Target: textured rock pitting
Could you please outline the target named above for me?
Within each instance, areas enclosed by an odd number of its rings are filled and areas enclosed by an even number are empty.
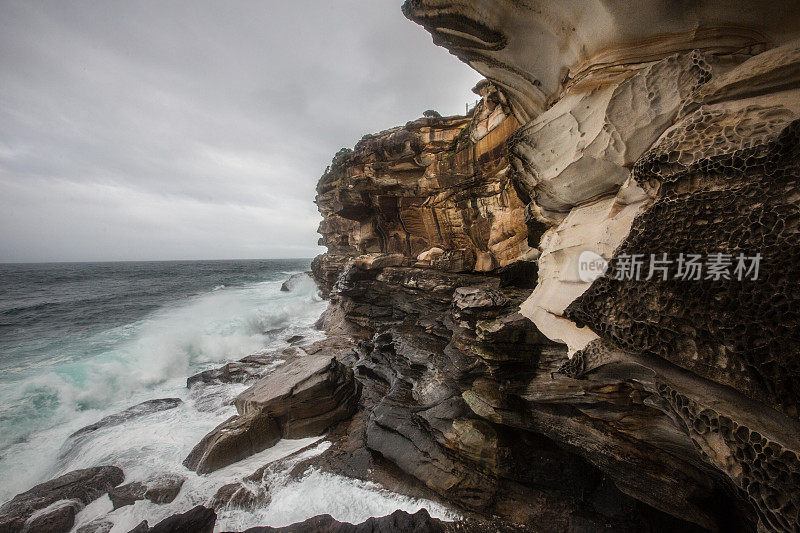
[[[365,138],[354,150],[340,152],[320,182],[317,201],[324,220],[320,228],[328,253],[314,260],[313,274],[332,303],[321,324],[329,333],[360,338],[356,375],[362,381],[366,447],[463,507],[525,523],[545,523],[564,530],[612,525],[617,529],[797,530],[798,374],[796,341],[798,210],[799,28],[784,17],[799,7],[788,2],[753,5],[706,4],[686,10],[676,6],[615,6],[600,2],[485,2],[481,0],[407,0],[402,11],[431,32],[435,40],[490,79],[475,88],[483,99],[470,118],[425,119]],[[621,254],[664,255],[675,259],[682,254],[761,255],[759,279],[614,279]],[[583,251],[612,264],[604,276],[586,279],[578,268]],[[614,481],[604,508],[593,505],[604,485],[595,476]],[[499,202],[488,194],[499,186],[511,200]],[[565,473],[559,483],[547,465]],[[452,197],[454,209],[439,200]]]

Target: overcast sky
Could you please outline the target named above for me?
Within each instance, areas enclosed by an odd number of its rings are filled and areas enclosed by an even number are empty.
[[[0,1],[0,262],[311,257],[322,250],[316,246],[319,218],[313,200],[316,182],[334,153],[343,146],[352,147],[362,135],[407,122],[431,107],[445,114],[462,113],[479,76],[441,48],[434,46],[428,33],[403,17],[398,0],[123,1]]]

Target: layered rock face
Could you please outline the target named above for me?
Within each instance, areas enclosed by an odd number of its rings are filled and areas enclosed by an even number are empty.
[[[353,150],[340,150],[318,185],[317,203],[324,218],[319,230],[328,253],[316,259],[311,268],[327,293],[349,257],[365,255],[363,262],[367,268],[420,264],[451,272],[490,271],[529,256],[534,250],[528,245],[522,205],[509,179],[509,166],[504,151],[505,140],[518,126],[503,95],[486,81],[473,90],[483,98],[469,117],[423,118],[377,134],[365,136]],[[370,254],[382,254],[377,264]]]
[[[432,32],[433,38],[489,79],[475,88],[483,100],[468,117],[426,118],[365,138],[351,151],[339,152],[318,186],[322,241],[329,249],[313,263],[313,274],[332,304],[322,323],[330,334],[361,338],[355,370],[364,387],[365,446],[448,499],[469,509],[523,523],[548,523],[556,531],[611,524],[617,529],[797,530],[800,526],[800,446],[798,349],[800,182],[800,6],[791,2],[611,5],[605,2],[495,2],[472,0],[407,0],[403,13]],[[709,263],[698,279],[678,279],[686,256],[718,256],[727,274],[717,276]],[[585,251],[610,261],[605,275],[586,278],[580,259]],[[736,272],[738,257],[759,257],[759,272]],[[618,275],[633,256],[645,259],[639,276]],[[654,257],[663,268],[648,272]]]

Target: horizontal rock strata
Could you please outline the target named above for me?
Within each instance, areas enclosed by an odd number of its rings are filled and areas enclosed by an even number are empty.
[[[405,0],[403,14],[429,31],[435,41],[487,77],[473,89],[481,101],[464,116],[440,117],[436,113],[375,134],[336,154],[317,185],[322,253],[312,262],[312,275],[330,305],[317,324],[329,334],[324,341],[278,354],[260,354],[189,378],[190,388],[229,382],[252,383],[235,401],[238,414],[212,430],[184,462],[199,473],[211,472],[273,445],[280,437],[299,438],[331,430],[332,446],[319,456],[296,463],[298,472],[311,465],[452,504],[472,519],[452,524],[402,513],[352,526],[323,515],[285,528],[252,531],[525,530],[572,531],[800,531],[800,318],[800,189],[800,5],[795,2],[666,2]],[[84,494],[39,485],[0,509],[4,527],[63,527],[82,504],[123,481],[121,474]],[[221,487],[211,503],[217,509],[251,509],[269,501],[266,466],[240,481]],[[143,531],[211,530],[215,512],[200,506]],[[687,255],[717,259],[717,269],[691,279],[679,278]],[[736,259],[757,256],[759,271],[736,276]],[[143,495],[144,485],[133,483],[116,491],[127,499]],[[632,257],[644,258],[641,271],[619,276]],[[601,266],[588,276],[584,256]],[[112,419],[80,431],[92,431],[116,422]],[[299,291],[301,275],[285,288]]]
[[[467,117],[428,117],[365,138],[353,149],[339,152],[318,185],[321,242],[329,251],[313,261],[312,274],[332,303],[320,323],[330,334],[359,339],[355,372],[363,387],[360,415],[366,449],[462,508],[529,525],[547,523],[555,530],[607,527],[624,530],[796,531],[800,526],[797,327],[798,225],[800,218],[798,116],[800,101],[800,29],[785,18],[799,7],[789,2],[769,3],[747,11],[734,2],[694,7],[611,6],[597,2],[487,2],[480,0],[407,0],[403,12],[431,32],[435,40],[488,78],[474,89],[483,99]],[[675,263],[661,277],[642,272],[639,280],[614,276],[629,255],[677,257],[681,254],[760,255],[760,278],[677,280]],[[605,273],[586,278],[579,259],[586,252],[611,263]]]

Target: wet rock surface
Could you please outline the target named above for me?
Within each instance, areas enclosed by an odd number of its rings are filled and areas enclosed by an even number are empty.
[[[219,425],[203,438],[193,449],[184,461],[184,466],[201,474],[209,473],[234,463],[270,447],[279,441],[281,437],[280,427],[276,421],[268,417],[244,416],[234,415]]]
[[[74,500],[61,500],[36,513],[29,518],[22,529],[23,532],[40,533],[65,533],[71,530],[75,520],[75,516],[83,506],[81,502]]]
[[[214,510],[201,506],[197,506],[186,512],[171,516],[157,523],[157,524],[149,528],[146,520],[128,533],[212,533],[213,531],[217,516]]]
[[[429,516],[424,509],[412,514],[399,510],[390,515],[376,518],[371,518],[359,524],[352,524],[338,521],[329,515],[321,515],[310,518],[306,521],[279,528],[265,527],[248,528],[244,533],[301,533],[318,532],[341,533],[386,533],[403,531],[421,533],[444,533],[445,529],[442,522]]]
[[[200,473],[208,473],[250,456],[273,445],[282,438],[300,438],[319,435],[336,423],[351,416],[357,405],[361,385],[353,378],[353,371],[329,355],[318,353],[297,357],[273,370],[236,398],[235,403],[238,413],[221,424],[202,439],[185,460],[183,465]]]
[[[295,290],[299,287],[305,284],[308,285],[314,284],[310,276],[311,272],[301,272],[303,273],[292,274],[287,280],[283,282],[280,288],[281,292],[291,292]]]
[[[793,531],[799,527],[800,485],[796,472],[800,438],[794,308],[798,308],[796,248],[800,212],[798,138],[800,99],[798,28],[788,29],[777,5],[765,6],[759,21],[729,5],[721,16],[737,18],[738,29],[710,22],[700,10],[676,15],[673,34],[644,5],[625,12],[631,21],[650,20],[614,46],[614,24],[570,37],[585,48],[521,46],[554,38],[553,21],[563,20],[577,31],[599,4],[546,4],[530,10],[524,2],[487,7],[483,2],[408,0],[403,12],[434,34],[434,40],[490,78],[475,88],[483,99],[469,117],[426,118],[364,138],[353,150],[341,150],[319,182],[317,202],[324,219],[319,228],[329,252],[315,259],[311,271],[331,304],[319,325],[330,334],[358,340],[353,368],[363,388],[358,412],[316,464],[336,472],[389,484],[408,475],[436,496],[478,516],[496,515],[499,523],[554,530],[686,531]],[[761,278],[752,281],[734,279],[665,280],[644,271],[640,280],[614,278],[622,256],[678,254],[761,254]],[[580,277],[578,257],[588,250],[611,265],[598,279]],[[624,16],[607,5],[606,21]],[[558,64],[564,77],[552,77]]]
[[[69,439],[78,439],[100,429],[116,426],[134,418],[161,411],[172,409],[179,406],[183,401],[178,398],[163,398],[159,399],[148,400],[115,414],[105,417],[97,422],[82,428],[70,435]]]
[[[9,533],[21,531],[25,528],[31,531],[68,531],[72,526],[77,510],[98,498],[123,481],[125,476],[121,469],[111,466],[100,466],[70,472],[52,480],[40,484],[23,493],[19,494],[0,508],[0,531]]]
[[[103,518],[99,518],[88,523],[80,527],[76,531],[76,533],[107,533],[113,528],[114,524],[112,521]]]
[[[160,474],[152,477],[144,481],[137,481],[115,487],[109,491],[109,497],[115,510],[121,507],[134,504],[136,501],[146,499],[157,504],[163,504],[172,502],[177,496],[186,478],[182,476],[170,474]]]
[[[198,373],[187,378],[187,387],[192,388],[201,385],[215,384],[246,383],[254,380],[263,375],[275,362],[280,356],[279,354],[271,353],[269,354],[254,354],[241,359],[241,360],[228,363],[220,367],[211,369]]]
[[[217,492],[212,500],[211,507],[215,509],[237,509],[252,510],[258,507],[266,506],[270,502],[270,497],[263,485],[255,483],[236,482],[222,486]]]

